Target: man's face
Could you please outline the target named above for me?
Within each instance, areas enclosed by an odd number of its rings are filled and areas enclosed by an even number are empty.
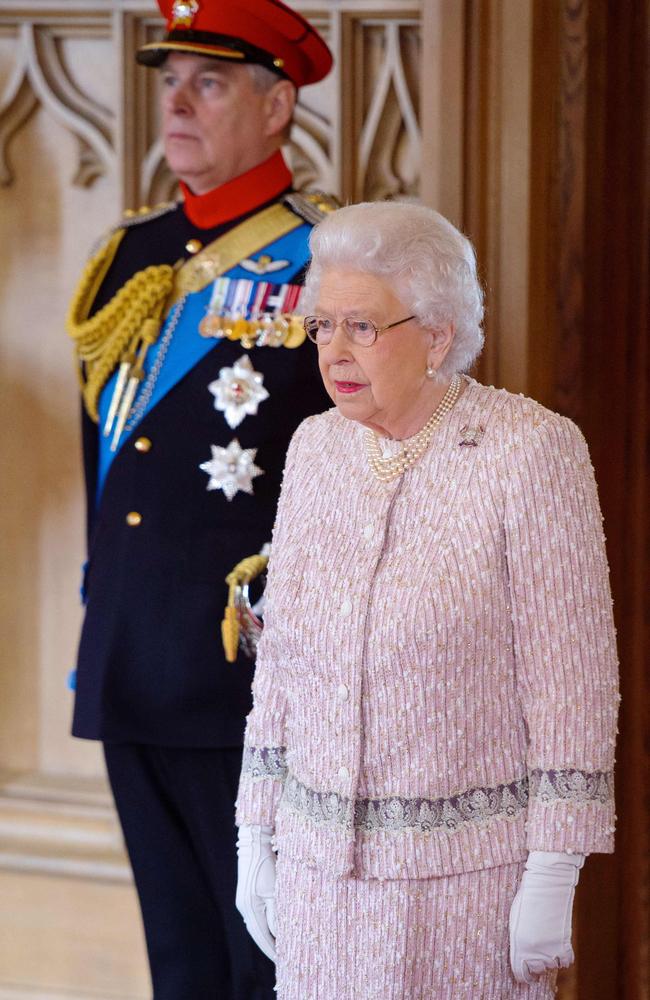
[[[198,195],[226,182],[267,159],[281,144],[280,136],[285,123],[282,107],[293,88],[287,81],[280,80],[266,91],[257,89],[247,66],[195,55],[171,52],[161,69],[161,103],[163,139],[166,157],[171,170]]]

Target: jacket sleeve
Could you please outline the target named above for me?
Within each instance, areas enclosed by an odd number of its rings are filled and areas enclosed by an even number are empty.
[[[527,762],[530,794],[527,831],[527,849],[587,853],[613,851],[614,815],[613,768],[619,696],[615,636],[604,535],[595,481],[586,444],[578,428],[570,420],[553,415],[538,425],[511,455],[505,506],[505,527],[518,690],[528,730]]]
[[[258,646],[255,673],[253,684],[253,707],[246,721],[242,767],[236,809],[236,822],[238,826],[246,824],[275,825],[275,817],[287,772],[287,741],[286,737],[289,708],[283,675],[283,659],[281,643],[276,636],[275,621],[275,594],[282,585],[282,554],[292,515],[292,504],[296,474],[300,464],[300,440],[308,417],[295,433],[288,450],[272,540],[265,593],[264,626]]]

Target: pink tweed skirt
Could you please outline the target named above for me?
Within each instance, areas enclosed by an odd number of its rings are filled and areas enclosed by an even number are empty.
[[[530,985],[516,983],[509,966],[508,915],[524,866],[518,863],[452,876],[418,880],[334,879],[313,868],[283,860],[280,853],[277,869],[277,1000],[512,1000],[548,1000],[555,996],[556,973],[549,973]]]

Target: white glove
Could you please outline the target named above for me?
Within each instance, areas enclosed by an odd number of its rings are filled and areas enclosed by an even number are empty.
[[[510,962],[516,981],[523,983],[533,983],[533,977],[545,971],[570,966],[575,959],[571,943],[571,921],[573,901],[580,869],[584,863],[585,855],[534,851],[529,853],[521,883],[512,905],[509,919],[510,941]]]
[[[244,825],[239,828],[237,844],[238,860],[238,879],[236,895],[236,906],[243,918],[247,929],[252,938],[265,955],[274,962],[276,958],[275,947],[276,923],[275,888],[276,877],[275,872],[276,857],[271,844],[273,832],[272,828],[253,825]]]

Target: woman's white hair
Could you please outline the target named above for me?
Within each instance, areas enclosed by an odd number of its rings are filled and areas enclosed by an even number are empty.
[[[439,330],[452,325],[456,335],[438,374],[442,378],[470,368],[482,349],[483,292],[477,276],[476,257],[472,243],[446,219],[434,210],[414,203],[390,201],[361,203],[344,207],[327,216],[312,232],[310,240],[312,257],[300,308],[309,313],[317,304],[321,277],[325,270],[342,268],[369,273],[386,280],[393,292],[425,329]]]

